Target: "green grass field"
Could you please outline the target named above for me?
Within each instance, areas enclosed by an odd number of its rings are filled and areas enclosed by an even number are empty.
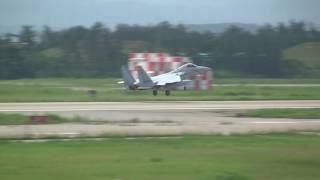
[[[245,112],[239,113],[235,116],[246,117],[254,117],[273,118],[292,118],[299,119],[303,118],[308,119],[320,119],[320,109],[316,108],[312,109],[267,109],[249,110]]]
[[[59,179],[64,180],[80,180],[84,179],[97,180],[166,180],[246,180],[252,179],[267,180],[299,180],[303,179],[316,180],[320,178],[320,139],[317,135],[272,135],[252,135],[230,136],[187,136],[180,139],[131,139],[117,138],[100,141],[78,140],[64,142],[60,141],[33,143],[13,142],[0,140],[0,179],[7,180],[54,180]]]
[[[309,100],[320,99],[320,86],[312,87],[261,87],[247,86],[246,84],[256,83],[261,84],[287,84],[285,83],[294,84],[320,84],[319,79],[218,79],[213,82],[217,84],[232,83],[240,83],[240,85],[228,87],[220,86],[214,86],[211,90],[205,91],[174,91],[170,97],[165,96],[161,91],[157,97],[152,96],[152,91],[126,91],[120,88],[122,86],[116,83],[121,79],[25,79],[23,80],[4,80],[0,81],[0,102],[50,102],[59,101],[63,102],[74,101],[151,101],[159,101],[176,100],[180,101],[189,100],[263,100],[267,99],[278,100],[288,100],[292,99],[303,100]],[[97,92],[97,97],[93,99],[88,97],[87,91],[94,88]]]

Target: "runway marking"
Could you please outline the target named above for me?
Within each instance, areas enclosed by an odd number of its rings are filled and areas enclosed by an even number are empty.
[[[300,121],[259,121],[251,122],[247,122],[245,123],[252,124],[293,124],[308,123],[320,123],[320,119],[319,121],[309,121],[304,120]]]
[[[214,84],[211,86],[229,87],[245,86],[252,87],[320,87],[320,84],[254,84],[250,83],[246,84],[239,84],[236,83],[232,84]]]
[[[78,135],[81,133],[75,132],[64,132],[60,133],[54,132],[46,132],[44,133],[37,133],[34,135]]]
[[[266,106],[261,107],[257,106],[253,107],[249,106],[246,106],[242,107],[162,107],[152,108],[148,107],[140,108],[78,108],[66,109],[68,108],[60,109],[52,109],[48,108],[40,109],[42,108],[34,109],[0,109],[0,112],[51,112],[62,112],[83,111],[156,111],[169,110],[167,111],[174,110],[231,110],[252,109],[272,109],[276,108],[273,105],[272,107]],[[278,109],[303,109],[316,108],[320,108],[320,106],[307,106],[309,107],[301,106],[294,106],[290,107],[276,107]]]

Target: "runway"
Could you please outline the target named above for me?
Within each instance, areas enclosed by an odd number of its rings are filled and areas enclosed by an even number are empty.
[[[0,103],[0,112],[5,113],[42,114],[52,113],[67,117],[71,117],[78,116],[87,118],[88,122],[76,123],[71,123],[48,125],[28,125],[0,126],[0,138],[35,138],[58,137],[96,137],[108,135],[134,136],[163,135],[204,134],[234,134],[296,131],[301,132],[320,131],[320,119],[286,119],[280,118],[270,119],[260,118],[232,117],[230,113],[241,110],[250,109],[277,108],[320,108],[320,100],[310,101],[207,101],[155,102],[80,102],[32,103]]]
[[[52,112],[79,111],[153,111],[176,110],[174,111],[183,110],[211,110],[242,109],[253,109],[276,108],[320,108],[320,100],[298,100],[296,101],[172,101],[142,102],[66,102],[44,103],[0,103],[0,112],[37,112],[41,111]]]

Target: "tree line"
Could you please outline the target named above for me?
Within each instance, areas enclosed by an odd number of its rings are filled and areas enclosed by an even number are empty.
[[[41,31],[37,31],[31,26],[22,26],[19,34],[7,34],[0,37],[0,79],[32,78],[39,77],[120,77],[119,67],[127,62],[127,54],[131,52],[166,52],[174,55],[189,56],[198,64],[212,67],[215,71],[220,72],[221,76],[229,74],[234,74],[242,76],[271,77],[287,77],[299,75],[305,75],[307,70],[302,63],[294,60],[285,60],[282,56],[282,50],[306,42],[315,42],[320,41],[320,31],[315,28],[307,28],[306,23],[292,21],[288,23],[281,23],[277,25],[264,25],[254,34],[233,25],[221,34],[192,32],[188,31],[183,25],[175,25],[165,22],[154,25],[135,25],[119,24],[113,31],[98,21],[90,27],[76,26],[61,30],[54,30],[46,25]]]

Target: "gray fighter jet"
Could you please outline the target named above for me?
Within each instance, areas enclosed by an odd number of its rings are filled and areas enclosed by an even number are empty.
[[[202,73],[206,71],[210,70],[210,68],[202,66],[198,66],[191,63],[187,63],[172,71],[167,73],[152,77],[147,74],[141,66],[138,67],[138,80],[134,79],[130,73],[127,67],[122,66],[121,70],[122,74],[124,87],[129,90],[146,90],[153,89],[153,95],[156,96],[159,90],[164,90],[166,95],[169,96],[171,90],[180,87],[185,87],[190,80],[185,79],[190,76]]]

